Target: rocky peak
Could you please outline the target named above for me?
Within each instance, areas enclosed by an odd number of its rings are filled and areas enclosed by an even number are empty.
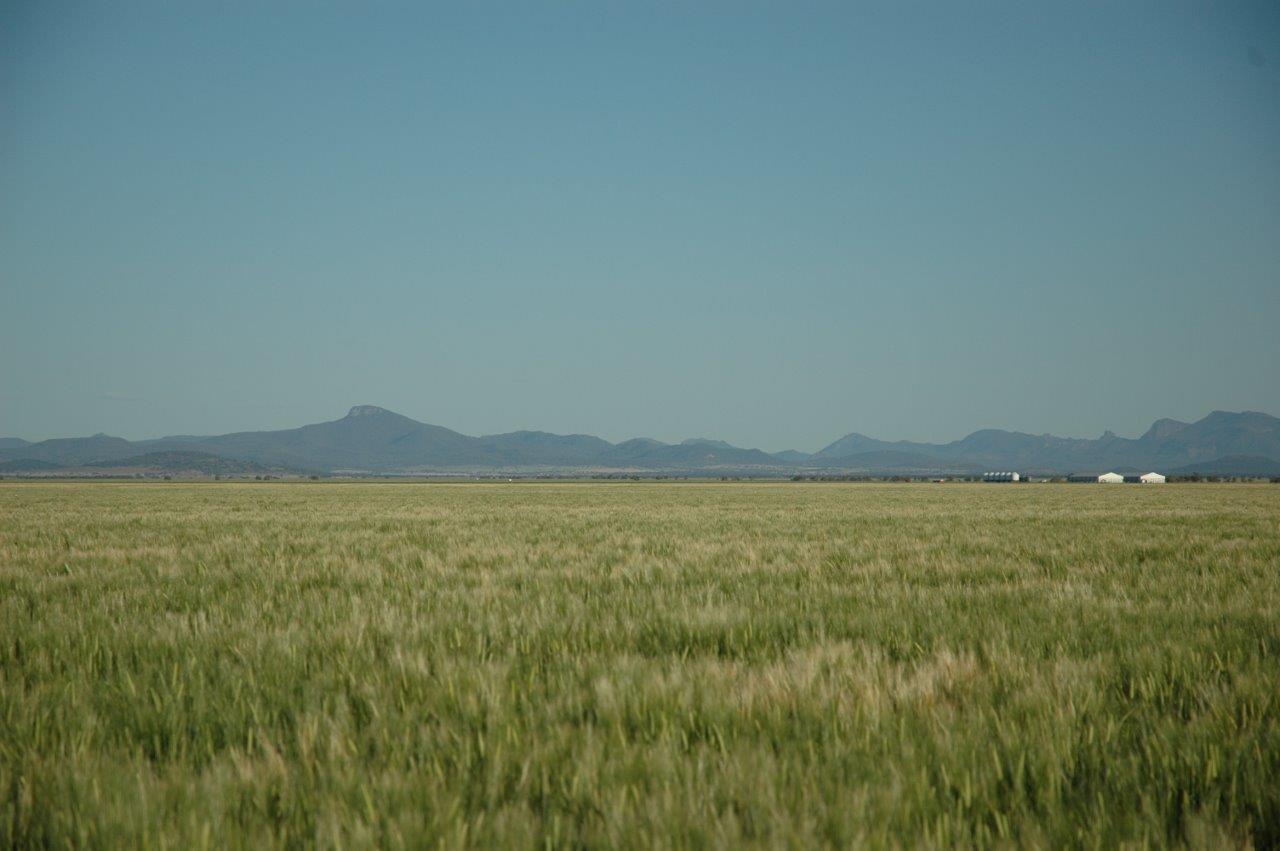
[[[374,405],[358,405],[351,408],[346,416],[349,418],[378,415],[391,413],[388,410]]]

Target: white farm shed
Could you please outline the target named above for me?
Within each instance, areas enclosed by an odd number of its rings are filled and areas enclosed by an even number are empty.
[[[1124,477],[1121,475],[1114,472],[1107,472],[1098,476],[1097,481],[1100,483],[1124,483]]]
[[[1139,477],[1140,483],[1147,484],[1157,483],[1158,484],[1166,483],[1166,476],[1155,472],[1150,472]]]

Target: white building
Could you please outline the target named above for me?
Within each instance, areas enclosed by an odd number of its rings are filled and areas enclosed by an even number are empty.
[[[1166,476],[1155,472],[1150,472],[1139,477],[1139,482],[1145,484],[1157,483],[1158,484],[1166,483]]]
[[[1114,472],[1109,472],[1101,474],[1097,478],[1098,483],[1124,483],[1124,477],[1121,475]]]
[[[1022,479],[1018,472],[1008,471],[1003,472],[989,472],[983,474],[983,482],[1018,482]]]

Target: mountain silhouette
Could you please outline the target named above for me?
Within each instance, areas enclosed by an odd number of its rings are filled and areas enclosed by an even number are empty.
[[[1052,472],[1111,467],[1170,468],[1232,456],[1280,459],[1280,419],[1263,413],[1215,411],[1193,424],[1169,419],[1158,420],[1139,439],[1122,438],[1109,431],[1096,439],[1079,439],[988,429],[977,431],[957,441],[944,444],[880,441],[852,432],[811,456],[808,465],[847,468],[864,466],[871,459],[869,453],[897,452],[910,457],[898,457],[891,466],[889,456],[875,462],[873,469],[975,469],[992,468]]]
[[[476,437],[419,421],[374,405],[357,405],[340,419],[285,430],[240,432],[213,436],[175,436],[137,442],[105,435],[29,442],[15,438],[0,438],[0,461],[11,471],[23,469],[136,466],[145,458],[152,465],[187,463],[213,470],[218,464],[206,458],[155,453],[197,453],[258,466],[241,468],[366,473],[456,472],[492,470],[559,471],[613,471],[764,474],[777,475],[798,471],[869,473],[968,473],[994,468],[1053,474],[1098,469],[1233,471],[1265,473],[1280,461],[1280,419],[1264,413],[1215,411],[1193,423],[1160,418],[1139,438],[1124,438],[1108,432],[1093,440],[985,429],[944,444],[881,440],[854,432],[810,455],[792,450],[771,454],[709,438],[691,438],[675,445],[641,437],[615,444],[591,435],[520,431]]]

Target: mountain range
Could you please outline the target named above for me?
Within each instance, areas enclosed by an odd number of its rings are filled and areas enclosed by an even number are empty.
[[[174,436],[135,442],[103,434],[30,442],[17,438],[0,438],[0,472],[42,472],[82,468],[250,471],[401,474],[435,472],[627,472],[780,475],[799,472],[869,474],[955,474],[1004,469],[1046,474],[1098,470],[1271,475],[1280,467],[1280,419],[1263,413],[1216,411],[1193,423],[1161,418],[1139,438],[1122,438],[1108,431],[1096,439],[1079,439],[987,429],[948,443],[885,441],[850,432],[812,455],[792,450],[772,454],[707,438],[693,438],[674,445],[642,437],[615,444],[591,435],[523,431],[475,437],[413,419],[376,406],[360,404],[341,419],[284,430],[243,432],[214,436]]]
[[[816,466],[832,465],[881,469],[886,467],[965,470],[998,468],[1034,472],[1060,472],[1114,469],[1118,471],[1196,466],[1203,468],[1227,456],[1280,460],[1280,419],[1263,413],[1215,411],[1192,424],[1165,418],[1156,421],[1139,439],[1122,438],[1109,431],[1096,439],[1074,439],[989,429],[977,431],[960,440],[940,445],[905,441],[886,442],[855,433],[844,436],[812,456],[806,463]]]

